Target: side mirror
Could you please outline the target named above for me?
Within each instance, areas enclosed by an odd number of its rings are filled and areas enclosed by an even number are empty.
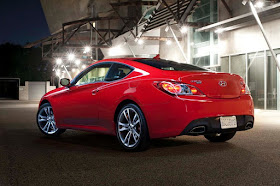
[[[68,86],[70,86],[70,80],[67,78],[63,78],[60,80],[60,84],[65,87]]]

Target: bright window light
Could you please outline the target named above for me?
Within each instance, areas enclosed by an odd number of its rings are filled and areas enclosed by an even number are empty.
[[[121,49],[122,48],[118,45],[119,46],[111,47],[109,50],[109,56],[114,56],[118,55]]]
[[[57,58],[56,60],[56,64],[60,65],[62,63],[62,59],[61,58]]]
[[[68,55],[68,60],[73,61],[75,58],[75,54],[71,53],[69,54]]]

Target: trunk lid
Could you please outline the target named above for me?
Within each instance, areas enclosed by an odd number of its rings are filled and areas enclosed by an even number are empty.
[[[240,76],[233,74],[224,73],[206,72],[202,72],[198,73],[188,73],[188,75],[183,75],[182,73],[178,80],[184,83],[193,85],[202,91],[207,97],[214,98],[236,98],[240,96],[242,87],[242,83],[244,83],[244,81]]]

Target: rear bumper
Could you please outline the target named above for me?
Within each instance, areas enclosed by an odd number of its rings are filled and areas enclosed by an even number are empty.
[[[158,104],[143,105],[143,109],[147,122],[151,139],[152,138],[159,138],[177,136],[183,134],[187,134],[192,127],[201,123],[207,127],[207,132],[220,132],[220,121],[216,119],[222,116],[237,116],[238,124],[238,128],[234,130],[242,130],[242,126],[244,128],[247,120],[254,121],[254,108],[252,99],[250,95],[246,95],[238,98],[230,99],[216,99],[205,97],[191,97],[183,99],[179,98],[174,98],[169,102]]]
[[[253,128],[254,123],[254,119],[253,116],[244,115],[238,116],[236,116],[237,122],[237,128],[227,129],[221,129],[220,118],[221,117],[216,117],[204,118],[198,119],[193,121],[189,124],[187,126],[181,133],[181,135],[201,135],[217,133],[225,133],[238,131],[242,131],[247,130]]]

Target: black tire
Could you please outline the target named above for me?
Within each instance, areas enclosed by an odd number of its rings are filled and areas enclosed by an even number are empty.
[[[55,120],[54,115],[51,119],[46,121],[42,119],[42,115],[44,117],[49,117],[52,115],[48,116],[45,110],[49,108],[50,110],[49,112],[53,114],[52,108],[50,103],[44,103],[46,104],[42,104],[39,109],[36,116],[37,125],[40,131],[44,134],[48,136],[51,136],[56,137],[60,135],[61,134],[67,130],[65,129],[61,129],[57,128],[55,124]],[[49,127],[50,129],[53,128],[53,131],[51,131],[48,129],[49,132],[45,132],[47,131],[42,129],[44,129],[44,125],[45,127],[49,121],[51,122],[52,120],[52,123],[49,124]],[[39,119],[43,120],[41,121],[39,121]],[[46,124],[44,123],[45,121],[46,123]],[[40,114],[40,118],[39,117]]]
[[[116,123],[116,131],[118,140],[121,145],[125,150],[130,151],[141,151],[145,150],[149,147],[150,141],[148,129],[146,121],[143,113],[139,107],[134,104],[127,104],[122,108],[118,114],[117,120]],[[127,109],[129,113],[127,116],[131,113],[132,119],[132,123],[129,124],[129,122],[125,116],[124,114],[127,112]],[[123,138],[128,136],[130,131],[130,136],[127,144],[125,144],[125,142]],[[133,145],[129,146],[130,142],[129,140],[133,141],[136,143]],[[138,123],[134,122],[134,117],[136,118],[135,120],[138,121],[139,118],[139,122]],[[135,111],[138,115],[137,115],[133,112]],[[121,131],[124,127],[125,130]],[[138,140],[137,142],[135,141]]]
[[[236,132],[231,132],[233,133],[226,133],[218,134],[214,134],[204,135],[205,138],[211,142],[223,142],[227,141],[231,139],[235,136]]]

